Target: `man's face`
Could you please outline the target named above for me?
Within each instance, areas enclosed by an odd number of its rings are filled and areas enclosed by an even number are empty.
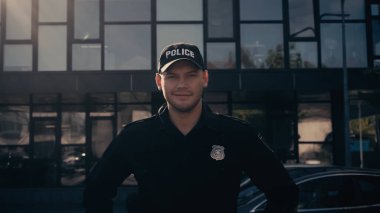
[[[201,99],[204,87],[207,87],[208,81],[208,74],[207,70],[203,71],[201,70],[191,62],[186,60],[181,60],[176,62],[168,68],[166,72],[156,75],[156,83],[159,89],[163,91],[163,94],[170,108],[179,112],[188,112],[193,110],[199,103]]]

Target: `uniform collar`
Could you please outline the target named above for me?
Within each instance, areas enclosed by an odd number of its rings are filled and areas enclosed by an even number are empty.
[[[220,126],[219,118],[218,117],[205,102],[202,102],[202,110],[200,119],[195,126],[194,129],[203,128],[207,128],[211,130],[218,131]],[[169,117],[169,114],[167,104],[165,103],[160,107],[158,111],[158,115],[160,119],[161,124],[160,127],[162,129],[169,129],[173,127],[174,127],[174,125],[171,121]]]

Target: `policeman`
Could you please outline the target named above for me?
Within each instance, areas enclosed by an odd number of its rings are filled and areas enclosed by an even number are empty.
[[[158,70],[155,79],[158,89],[162,91],[166,102],[159,110],[157,114],[149,118],[132,123],[126,126],[112,142],[107,149],[99,162],[87,178],[84,194],[84,204],[87,212],[112,212],[113,206],[112,199],[116,196],[117,188],[127,176],[133,173],[138,183],[141,212],[172,213],[187,212],[232,213],[237,211],[237,201],[241,175],[243,171],[248,175],[256,186],[265,193],[268,201],[267,212],[294,212],[298,201],[298,189],[287,173],[283,166],[270,149],[260,140],[256,131],[246,123],[231,117],[214,114],[202,99],[203,90],[207,87],[209,77],[199,50],[195,45],[184,43],[176,43],[166,47],[161,53]]]

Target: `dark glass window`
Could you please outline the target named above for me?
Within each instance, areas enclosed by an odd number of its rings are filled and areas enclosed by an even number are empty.
[[[341,24],[336,23],[326,24],[321,24],[321,45],[322,67],[331,68],[337,68],[342,67],[342,43]],[[365,25],[358,23],[346,23],[346,47],[347,67],[367,67],[366,40]]]
[[[38,7],[39,15],[39,22],[66,22],[67,18],[67,0],[39,0],[39,9]]]
[[[151,29],[150,25],[105,25],[105,45],[104,49],[105,53],[105,70],[151,70]]]
[[[38,40],[39,38],[38,47],[38,71],[65,71],[67,66],[67,29],[66,25],[40,25],[39,28],[39,33]]]
[[[377,56],[380,56],[380,20],[373,20],[372,23],[372,29],[373,47],[373,54]]]
[[[289,63],[290,68],[316,68],[317,66],[317,43],[315,42],[290,42],[289,45]]]
[[[290,36],[293,37],[315,37],[314,12],[313,14],[313,1],[311,0],[289,0],[289,14]]]
[[[211,38],[232,38],[234,33],[233,32],[233,1],[231,0],[209,0],[208,3],[208,37]]]
[[[31,39],[31,32],[32,0],[7,0],[6,3],[6,39]]]
[[[74,35],[75,39],[87,40],[88,39],[99,39],[99,28],[100,24],[99,11],[99,0],[74,0]]]
[[[5,45],[4,46],[4,71],[32,71],[32,54],[33,56],[32,49],[32,45],[30,44],[7,44]]]
[[[151,19],[151,9],[150,0],[105,0],[105,21],[109,22],[114,21],[150,21]]]
[[[341,0],[321,0],[319,1],[320,9],[320,18],[323,20],[340,20],[342,16],[330,15],[333,14],[341,14]],[[344,9],[345,13],[349,15],[346,19],[364,19],[365,17],[365,1],[363,0],[345,0],[345,5]]]
[[[280,0],[240,0],[240,19],[249,21],[250,20],[254,21],[261,20],[281,20],[283,19],[282,10],[282,1]]]
[[[203,1],[201,0],[190,0],[192,1],[186,0],[157,0],[157,20],[160,21],[202,21],[203,19]]]
[[[234,69],[236,65],[235,54],[235,43],[207,43],[207,68],[210,69]]]
[[[283,39],[283,31],[282,24],[241,24],[241,68],[283,68],[284,64]]]
[[[101,68],[101,44],[73,44],[72,49],[72,68],[74,71],[87,70],[100,70]]]

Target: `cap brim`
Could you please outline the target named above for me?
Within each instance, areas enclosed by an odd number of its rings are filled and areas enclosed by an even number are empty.
[[[171,65],[178,61],[182,60],[186,60],[191,62],[195,64],[198,68],[203,69],[203,67],[194,60],[187,58],[179,58],[177,59],[176,59],[168,63],[161,67],[161,70],[160,68],[159,73],[165,72]]]

